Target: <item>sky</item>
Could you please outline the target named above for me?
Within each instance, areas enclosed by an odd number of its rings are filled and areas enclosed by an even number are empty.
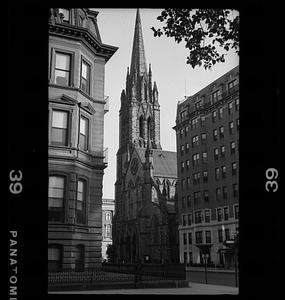
[[[186,58],[189,54],[183,43],[177,44],[174,39],[163,36],[159,37],[154,37],[151,27],[160,28],[165,25],[156,19],[161,13],[162,9],[142,9],[141,7],[140,12],[146,60],[147,64],[151,63],[153,81],[156,81],[158,89],[158,99],[160,106],[160,137],[162,149],[170,151],[176,151],[176,138],[175,131],[171,128],[175,126],[176,110],[178,101],[182,101],[187,96],[191,96],[239,64],[239,56],[233,52],[228,52],[225,63],[220,63],[213,66],[211,70],[206,70],[202,67],[195,67],[195,70],[188,64],[186,64]],[[110,8],[106,9],[94,8],[98,12],[97,21],[101,37],[102,43],[120,47],[107,63],[105,67],[105,96],[109,96],[109,112],[105,114],[104,135],[104,147],[108,148],[108,166],[105,170],[103,181],[103,198],[114,199],[114,186],[116,179],[116,155],[119,145],[119,121],[120,95],[126,84],[127,67],[130,67],[136,14],[136,9],[126,9]]]

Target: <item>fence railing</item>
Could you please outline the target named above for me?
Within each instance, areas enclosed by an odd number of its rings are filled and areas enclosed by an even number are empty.
[[[115,282],[126,282],[133,283],[135,287],[137,283],[141,281],[168,280],[172,279],[175,280],[185,280],[186,276],[185,264],[119,264],[107,264],[94,268],[81,271],[67,270],[60,272],[48,272],[48,283],[49,287],[75,285],[94,286],[105,283],[111,285]]]

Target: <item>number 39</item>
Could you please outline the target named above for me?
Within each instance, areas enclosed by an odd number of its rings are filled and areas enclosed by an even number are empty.
[[[16,194],[18,194],[22,192],[23,187],[20,181],[22,180],[23,175],[21,171],[19,170],[12,170],[9,175],[9,177],[12,182],[9,187],[11,193]],[[17,172],[19,174],[14,174]]]
[[[268,180],[265,185],[266,191],[269,192],[276,192],[278,189],[278,182],[271,179],[277,179],[278,177],[278,171],[274,168],[270,168],[266,170],[266,177]]]

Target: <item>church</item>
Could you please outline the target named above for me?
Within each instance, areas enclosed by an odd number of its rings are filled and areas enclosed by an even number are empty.
[[[121,105],[119,113],[119,148],[117,152],[117,171],[115,187],[115,213],[113,223],[114,258],[117,263],[136,263],[140,262],[159,263],[179,262],[179,249],[176,188],[177,184],[177,161],[176,152],[162,150],[160,139],[160,105],[158,101],[158,88],[156,82],[152,80],[152,74],[151,65],[147,66],[145,55],[140,14],[138,9],[136,15],[135,28],[130,69],[127,69],[126,86],[121,95]]]

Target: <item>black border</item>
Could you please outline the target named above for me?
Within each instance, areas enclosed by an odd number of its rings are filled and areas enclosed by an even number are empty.
[[[241,15],[240,98],[240,252],[240,296],[276,296],[280,291],[280,207],[279,196],[281,187],[280,150],[281,133],[280,128],[280,18],[281,6],[269,5],[262,1],[247,1],[245,6],[236,6]],[[17,224],[18,237],[18,299],[30,298],[43,299],[47,294],[47,211],[46,207],[48,166],[47,157],[48,83],[47,79],[48,69],[48,8],[29,5],[8,8],[5,17],[5,32],[3,37],[9,44],[3,43],[5,83],[2,88],[8,92],[1,98],[5,106],[1,115],[6,116],[3,128],[5,140],[4,145],[7,151],[5,155],[6,199],[8,206],[7,222],[8,226],[7,234],[9,243],[9,230],[13,229],[12,224]],[[15,197],[9,193],[9,172],[14,169],[23,171],[23,192]],[[279,190],[275,193],[266,193],[265,188],[265,170],[271,167],[277,168],[279,172]],[[223,7],[229,7],[226,2]]]

